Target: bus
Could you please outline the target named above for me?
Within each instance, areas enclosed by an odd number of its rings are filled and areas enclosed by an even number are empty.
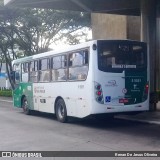
[[[13,60],[13,64],[15,88],[13,91],[13,99],[15,107],[23,108],[24,114],[30,114],[33,110],[55,114],[59,122],[66,122],[68,117],[74,117],[83,118],[92,115],[103,115],[107,116],[119,113],[132,113],[145,111],[149,111],[149,68],[147,54],[147,47],[146,43],[137,41],[127,40],[93,40],[82,44],[80,44],[71,46],[65,49],[60,49],[57,51],[51,51],[35,55]]]

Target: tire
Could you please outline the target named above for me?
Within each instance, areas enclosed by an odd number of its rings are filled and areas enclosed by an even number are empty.
[[[30,115],[31,114],[31,110],[29,108],[28,101],[26,97],[24,97],[22,101],[22,105],[23,111],[26,115]]]
[[[67,117],[67,112],[65,103],[63,99],[58,99],[57,103],[56,101],[56,106],[55,110],[56,112],[56,116],[58,120],[58,121],[63,123],[67,122],[68,118]]]

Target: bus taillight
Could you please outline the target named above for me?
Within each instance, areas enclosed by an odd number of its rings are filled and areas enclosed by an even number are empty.
[[[101,85],[97,85],[94,87],[98,90],[102,89],[101,88]]]
[[[96,95],[97,94],[99,96],[101,96],[102,92],[101,91],[97,91]]]
[[[149,90],[149,86],[150,85],[146,84],[145,89],[145,94],[148,94]]]
[[[98,103],[102,103],[103,105],[104,101],[103,98],[103,94],[101,85],[95,82],[95,98]]]
[[[144,87],[143,95],[142,100],[144,101],[148,98],[149,90],[149,82],[147,82]]]

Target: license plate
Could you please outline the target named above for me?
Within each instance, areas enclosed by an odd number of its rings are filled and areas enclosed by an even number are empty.
[[[119,103],[128,103],[129,102],[128,99],[119,99]]]

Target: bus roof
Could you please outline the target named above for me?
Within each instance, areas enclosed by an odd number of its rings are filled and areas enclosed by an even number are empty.
[[[114,40],[109,40],[101,39],[99,40],[94,40],[90,41],[75,45],[71,45],[62,49],[63,48],[57,49],[59,50],[54,50],[42,53],[41,53],[34,55],[18,59],[12,61],[14,62],[12,62],[13,64],[17,63],[31,61],[34,59],[38,59],[42,57],[47,57],[58,54],[67,53],[67,52],[77,50],[82,48],[86,48],[95,43],[96,45],[97,41],[111,41],[124,42],[128,41],[129,42],[138,42],[140,41],[131,40],[123,39],[125,40],[120,39]],[[145,42],[140,42],[143,43]]]
[[[34,59],[38,59],[42,57],[48,57],[53,55],[60,54],[71,51],[77,50],[82,48],[86,48],[90,46],[91,44],[96,43],[97,40],[94,40],[86,42],[79,44],[75,45],[71,45],[67,47],[62,48],[55,50],[50,51],[42,53],[41,53],[34,55],[22,58],[13,60],[12,64],[13,62],[13,64],[22,62],[26,61],[30,61]]]

